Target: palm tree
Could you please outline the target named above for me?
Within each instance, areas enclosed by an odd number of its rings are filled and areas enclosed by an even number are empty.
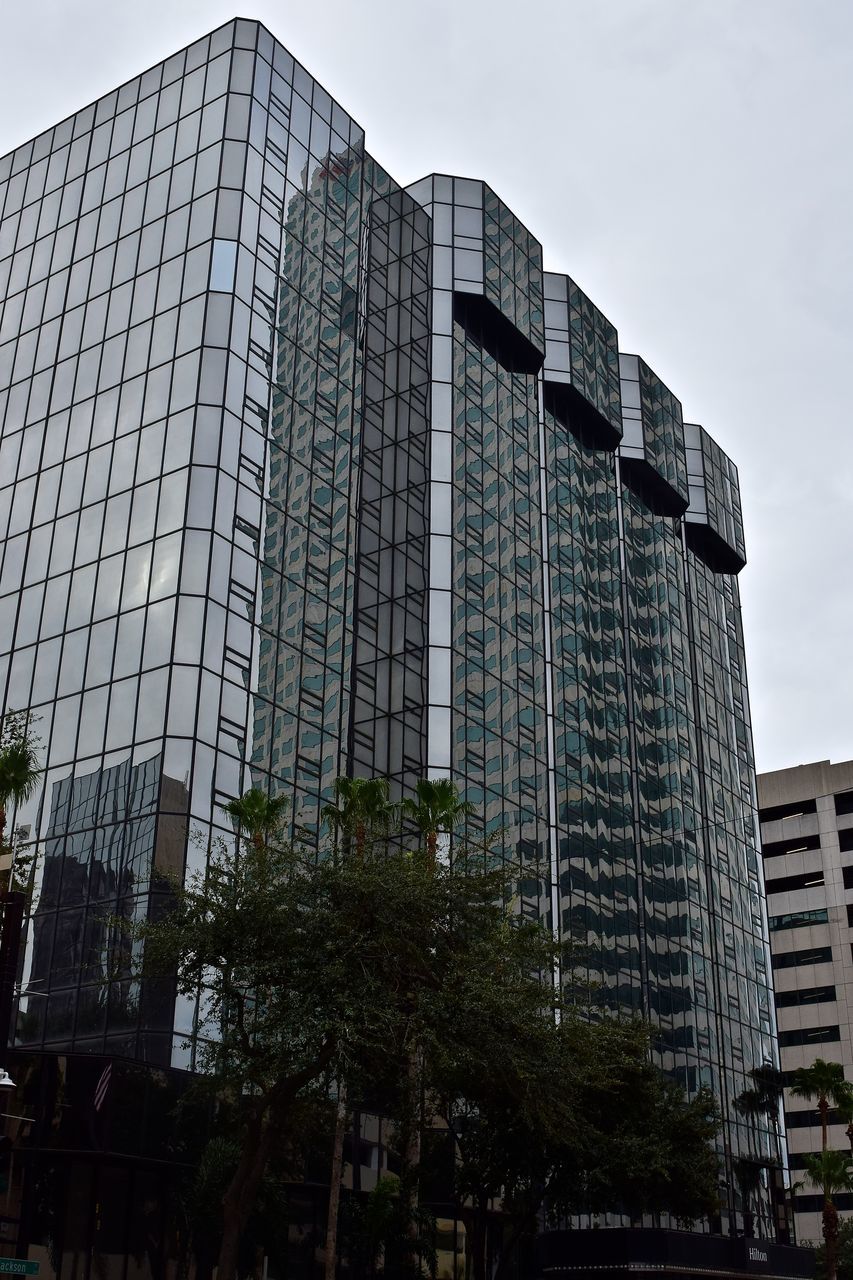
[[[827,1150],[827,1137],[828,1115],[831,1106],[843,1105],[847,1100],[853,1100],[853,1086],[845,1081],[843,1068],[840,1063],[830,1062],[817,1058],[810,1067],[798,1069],[795,1073],[791,1089],[792,1095],[812,1101],[817,1100],[817,1106],[821,1119],[822,1141],[822,1152]]]
[[[290,800],[284,795],[272,797],[258,788],[252,788],[226,806],[227,812],[250,839],[256,849],[261,850],[279,831]]]
[[[0,738],[0,846],[3,845],[8,810],[10,806],[14,808],[24,803],[33,796],[38,786],[40,774],[35,743],[18,716],[9,716]]]
[[[324,807],[322,816],[332,830],[336,843],[340,837],[345,853],[352,849],[359,864],[364,862],[368,843],[382,836],[387,836],[397,819],[399,809],[389,801],[388,781],[382,778],[355,778],[341,777],[335,781],[334,802]],[[334,1280],[337,1260],[337,1241],[341,1183],[343,1168],[343,1149],[348,1117],[346,1081],[340,1080],[338,1085],[324,1261],[324,1280]]]
[[[826,1248],[826,1280],[836,1280],[839,1224],[838,1213],[832,1199],[837,1192],[853,1190],[853,1171],[850,1154],[823,1149],[820,1153],[810,1153],[805,1156],[805,1166],[809,1179],[821,1189],[824,1198],[823,1215],[823,1232]]]
[[[387,835],[397,819],[398,807],[390,802],[388,783],[384,778],[355,778],[341,777],[336,780],[334,788],[334,802],[325,806],[321,816],[328,824],[336,839],[341,837],[345,848],[352,847],[359,861],[363,862],[368,842],[379,836]]]
[[[402,802],[401,808],[403,816],[412,822],[424,838],[428,865],[433,868],[436,863],[438,839],[439,834],[450,834],[462,819],[474,813],[474,806],[460,799],[456,784],[446,778],[433,780],[421,779],[416,786],[416,800],[407,799]]]

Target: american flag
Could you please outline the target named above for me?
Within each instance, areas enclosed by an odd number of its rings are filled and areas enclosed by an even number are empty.
[[[99,1112],[105,1100],[109,1089],[111,1078],[112,1064],[110,1061],[102,1072],[95,1089],[94,1098],[94,1110]]]

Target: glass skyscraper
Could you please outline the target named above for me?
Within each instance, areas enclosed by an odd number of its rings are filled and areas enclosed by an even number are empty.
[[[110,918],[147,915],[164,883],[159,873],[201,866],[212,834],[233,838],[222,807],[251,785],[291,795],[294,827],[311,840],[338,774],[387,774],[399,796],[421,776],[450,774],[477,809],[471,833],[496,838],[520,868],[521,908],[577,944],[579,965],[605,1005],[653,1020],[661,1064],[690,1091],[710,1086],[724,1109],[723,1230],[743,1221],[738,1161],[778,1157],[780,1137],[769,1117],[741,1116],[733,1104],[754,1069],[777,1056],[737,575],[745,561],[737,470],[701,426],[683,423],[681,402],[641,357],[620,352],[616,330],[571,278],[543,271],[542,246],[485,182],[438,174],[403,188],[365,150],[363,131],[259,23],[234,20],[0,160],[0,700],[31,715],[46,765],[41,793],[15,816],[19,851],[37,855],[17,1040],[34,1051],[126,1057],[159,1066],[191,1067],[193,1004],[140,996]],[[760,1231],[772,1234],[777,1206],[765,1179],[758,1191]]]

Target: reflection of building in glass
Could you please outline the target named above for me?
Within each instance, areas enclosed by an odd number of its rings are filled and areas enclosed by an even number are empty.
[[[30,994],[19,1030],[20,1043],[62,1046],[72,1040],[78,1049],[91,1052],[116,1052],[167,1063],[172,1015],[167,993],[143,990],[131,978],[131,940],[119,924],[148,918],[153,893],[169,894],[167,876],[181,875],[187,824],[178,814],[186,809],[186,788],[175,780],[162,776],[159,756],[134,766],[127,762],[53,784],[26,989]],[[158,806],[175,814],[173,819],[158,813]]]
[[[303,827],[316,826],[319,802],[343,768],[344,725],[352,644],[353,516],[350,500],[358,371],[356,367],[356,305],[359,265],[359,200],[364,168],[363,155],[345,150],[306,171],[307,190],[290,194],[284,224],[284,245],[274,345],[269,354],[274,377],[261,568],[260,637],[252,764],[297,786],[297,818]]]
[[[233,21],[1,160],[0,471],[0,676],[3,704],[37,712],[47,757],[44,794],[16,819],[30,828],[41,866],[25,971],[51,993],[27,1006],[29,1041],[191,1066],[194,1002],[128,991],[100,904],[134,915],[154,909],[158,868],[202,868],[210,838],[234,838],[222,807],[251,784],[293,795],[295,825],[310,833],[339,772],[387,773],[399,795],[426,772],[451,774],[480,811],[472,833],[490,835],[519,866],[521,907],[573,941],[603,1004],[653,1018],[660,1062],[690,1090],[709,1084],[726,1114],[726,1230],[741,1222],[734,1169],[740,1156],[772,1161],[779,1145],[769,1117],[747,1126],[732,1106],[753,1068],[776,1056],[762,883],[756,848],[752,754],[736,574],[745,559],[736,469],[701,427],[683,424],[680,402],[641,358],[619,352],[616,330],[569,277],[543,272],[542,247],[485,182],[434,174],[402,190],[365,151],[362,130],[258,23]],[[771,1230],[770,1194],[763,1195],[761,1231]],[[112,988],[99,985],[109,963],[119,968]]]

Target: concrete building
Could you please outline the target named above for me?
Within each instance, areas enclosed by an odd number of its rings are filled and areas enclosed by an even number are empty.
[[[837,764],[822,761],[759,775],[758,786],[762,843],[782,1069],[788,1074],[820,1057],[843,1064],[846,1078],[853,1082],[853,760]],[[821,1126],[816,1107],[786,1092],[785,1109],[793,1181],[803,1180],[804,1153],[821,1150]],[[800,1241],[820,1239],[822,1196],[808,1183],[795,1196],[797,1236]],[[833,1149],[848,1150],[846,1126],[831,1112],[830,1144]],[[839,1210],[853,1210],[853,1193],[836,1197]]]

